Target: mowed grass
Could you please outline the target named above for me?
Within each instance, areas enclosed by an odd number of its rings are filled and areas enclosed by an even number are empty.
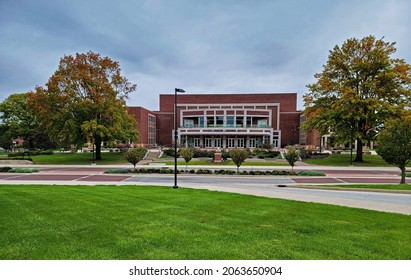
[[[93,153],[56,153],[51,155],[40,155],[31,157],[34,163],[36,164],[71,165],[83,165],[92,164],[93,160]],[[124,153],[113,153],[107,152],[109,153],[102,153],[102,160],[96,161],[96,165],[121,164],[127,164]]]
[[[350,163],[350,154],[333,154],[324,158],[310,159],[305,159],[304,162],[310,164],[320,165],[337,166],[348,166]],[[383,160],[381,156],[377,155],[363,155],[364,162],[354,162],[355,156],[355,152],[353,155],[353,160],[352,165],[359,167],[363,166],[364,167],[383,167],[394,166],[387,163]]]
[[[202,190],[128,186],[36,186],[22,185],[16,186],[2,185],[0,189],[0,259],[140,259],[329,259],[411,259],[411,216],[328,205],[274,199]]]

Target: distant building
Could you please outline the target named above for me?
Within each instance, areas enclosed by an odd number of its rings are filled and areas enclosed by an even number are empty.
[[[297,111],[297,93],[243,94],[178,94],[177,105],[177,121],[178,143],[182,146],[186,146],[209,149],[242,147],[247,148],[260,148],[265,143],[271,144],[275,147],[298,144],[301,142],[301,135],[299,130],[301,111]],[[151,111],[141,107],[128,107],[128,112],[136,117],[138,124],[137,128],[140,132],[140,139],[137,144],[145,146],[166,145],[171,145],[173,141],[174,117],[174,94],[160,94],[160,111]]]

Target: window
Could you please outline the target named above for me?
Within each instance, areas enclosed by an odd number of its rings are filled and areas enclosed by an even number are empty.
[[[199,117],[198,120],[199,127],[204,127],[204,117]]]
[[[194,138],[194,146],[193,144],[194,148],[199,148],[200,146],[200,138]]]
[[[247,127],[252,127],[252,117],[247,117]]]
[[[249,147],[251,148],[255,148],[256,146],[256,138],[250,138],[249,141]]]
[[[218,127],[222,127],[224,124],[224,116],[216,116],[216,126]]]
[[[240,148],[244,148],[244,142],[245,144],[244,138],[237,138],[237,146]]]
[[[243,127],[244,121],[244,119],[241,115],[241,117],[239,116],[237,117],[236,118],[236,127]]]
[[[214,141],[214,147],[217,148],[221,148],[221,138],[215,138]]]
[[[153,115],[148,115],[148,144],[151,145],[155,145],[156,143],[156,117]]]
[[[233,127],[234,125],[234,116],[227,116],[227,127]]]
[[[235,148],[235,143],[236,141],[235,140],[237,139],[233,138],[228,138],[227,141],[227,147],[230,148]]]
[[[212,138],[205,138],[205,148],[211,148],[212,146]]]
[[[258,120],[258,124],[257,122],[258,127],[267,127],[267,120],[265,119],[262,119]]]
[[[214,127],[215,126],[214,121],[214,117],[207,117],[207,127]]]
[[[184,127],[194,127],[194,121],[191,119],[185,119],[184,122]]]

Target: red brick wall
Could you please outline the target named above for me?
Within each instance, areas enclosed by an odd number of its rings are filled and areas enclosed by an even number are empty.
[[[232,103],[280,103],[280,112],[295,112],[297,104],[297,93],[278,93],[264,94],[191,94],[177,93],[177,104],[209,104]],[[160,112],[174,112],[174,94],[160,94]]]
[[[281,141],[281,146],[298,144],[299,142],[299,125],[301,112],[295,112],[293,113],[280,113],[280,119]]]
[[[173,138],[172,132],[174,125],[174,117],[173,113],[170,113],[156,112],[157,122],[157,144],[162,145],[170,145],[172,142],[172,136]]]
[[[318,131],[314,129],[307,132],[306,140],[306,144],[307,146],[320,147],[320,135]]]
[[[297,93],[263,94],[191,94],[177,93],[177,104],[222,104],[227,103],[231,104],[236,103],[242,104],[261,103],[280,103],[280,119],[281,141],[282,145],[293,144],[297,144],[299,139],[299,134],[298,129],[300,112],[296,112],[297,100]],[[161,145],[170,145],[172,142],[172,132],[174,125],[174,94],[160,94],[160,111],[152,112],[141,107],[130,107],[129,112],[136,116],[138,123],[137,127],[140,132],[140,142],[144,144],[148,142],[148,113],[156,114],[157,120],[157,143]],[[273,128],[277,130],[277,110],[273,109],[272,120]],[[178,110],[177,115],[178,127],[179,125],[180,115]]]
[[[128,113],[134,116],[137,121],[137,125],[136,128],[139,132],[139,139],[136,144],[141,145],[147,145],[148,143],[148,116],[149,114],[156,115],[153,112],[146,109],[142,107],[128,107]]]

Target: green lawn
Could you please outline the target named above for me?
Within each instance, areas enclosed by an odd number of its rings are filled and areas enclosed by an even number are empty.
[[[348,166],[350,163],[350,154],[333,154],[327,157],[316,159],[305,159],[304,162],[310,164],[322,165],[337,166]],[[369,167],[377,167],[392,166],[384,161],[379,155],[363,155],[364,162],[353,162],[353,166],[362,167],[360,166]],[[353,161],[355,158],[355,154],[353,154]]]
[[[83,165],[92,164],[93,160],[93,153],[56,153],[52,155],[40,155],[31,157],[35,164],[48,164],[77,165]],[[127,164],[124,153],[102,153],[102,160],[96,162],[97,165],[118,164]]]
[[[411,259],[411,216],[336,206],[208,191],[178,188],[123,186],[20,186],[1,185],[0,190],[0,259],[164,259],[347,259]]]

